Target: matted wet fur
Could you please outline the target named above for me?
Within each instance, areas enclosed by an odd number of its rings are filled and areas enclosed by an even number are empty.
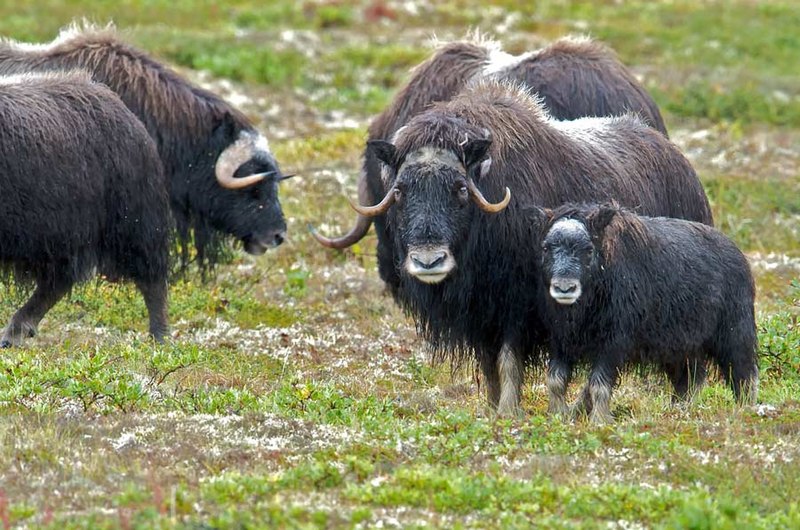
[[[551,412],[567,413],[565,395],[575,364],[590,365],[591,374],[577,407],[587,410],[595,422],[610,420],[609,399],[623,365],[650,365],[662,370],[672,382],[676,398],[682,399],[691,396],[704,379],[708,360],[717,365],[740,403],[754,401],[758,390],[757,339],[754,312],[755,286],[746,258],[728,238],[710,226],[679,219],[644,217],[612,205],[565,205],[552,211],[532,210],[531,224],[537,228],[531,245],[542,250],[541,264],[542,278],[539,301],[543,323],[551,336],[548,378]]]
[[[122,40],[113,26],[96,27],[86,23],[77,23],[64,29],[53,42],[41,45],[23,44],[8,40],[0,41],[0,74],[14,74],[35,71],[55,71],[76,68],[88,70],[95,80],[108,85],[139,118],[155,141],[167,176],[170,201],[182,247],[181,257],[184,267],[189,258],[188,245],[193,241],[200,264],[213,263],[218,258],[223,235],[230,234],[246,243],[259,237],[271,246],[286,227],[277,195],[277,183],[280,176],[275,160],[266,148],[240,167],[236,176],[275,170],[274,176],[244,190],[225,190],[216,183],[214,168],[219,155],[244,134],[260,137],[248,118],[218,96],[194,85],[173,71]]]
[[[556,206],[568,201],[616,200],[645,214],[677,217],[712,224],[710,208],[702,187],[690,163],[668,139],[633,115],[611,118],[587,118],[564,122],[551,119],[539,101],[517,85],[489,80],[471,85],[449,102],[439,103],[415,117],[395,135],[394,144],[372,141],[369,145],[374,157],[383,162],[387,188],[401,183],[402,201],[388,208],[384,229],[377,231],[381,247],[392,250],[378,255],[380,271],[398,303],[414,318],[421,334],[429,340],[440,357],[457,363],[474,358],[482,368],[490,392],[504,368],[509,374],[521,371],[497,366],[501,350],[510,350],[515,356],[502,355],[520,365],[539,361],[538,347],[546,343],[533,295],[539,279],[529,225],[520,210],[530,205]],[[446,245],[457,263],[450,276],[438,283],[427,284],[408,274],[404,268],[410,243],[416,246]],[[502,197],[506,187],[511,190],[512,200],[506,209],[493,215],[482,212],[472,203],[459,203],[450,198],[462,175],[471,175],[483,195],[492,200]],[[465,161],[460,170],[437,160],[437,153],[453,153],[453,159]],[[405,164],[408,155],[425,151],[430,154]],[[475,154],[476,144],[484,144],[485,152]],[[490,157],[492,166],[485,174],[482,169]]]
[[[172,229],[165,179],[156,146],[138,119],[126,107],[116,94],[103,85],[92,81],[88,72],[75,71],[66,73],[28,74],[0,78],[0,191],[0,263],[6,273],[13,271],[13,280],[37,283],[29,301],[13,316],[0,341],[0,346],[17,345],[23,338],[33,335],[42,316],[77,282],[84,281],[98,272],[112,278],[132,279],[143,293],[150,316],[150,332],[160,340],[167,331],[166,307],[169,239]]]

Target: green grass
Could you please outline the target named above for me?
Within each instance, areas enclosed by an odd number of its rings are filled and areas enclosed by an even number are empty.
[[[800,510],[795,494],[800,484],[800,290],[796,258],[800,258],[800,79],[797,72],[799,14],[792,2],[534,2],[456,0],[419,6],[416,14],[392,2],[385,17],[372,20],[364,14],[372,2],[294,2],[130,0],[122,3],[41,0],[0,5],[0,33],[23,40],[48,40],[71,19],[82,16],[101,22],[113,18],[135,43],[194,77],[202,69],[248,97],[243,109],[263,128],[283,169],[300,175],[280,186],[290,241],[259,259],[235,249],[207,282],[194,270],[170,284],[171,343],[157,346],[147,339],[145,306],[133,286],[95,280],[77,288],[51,311],[25,347],[0,351],[0,524],[40,528],[410,528],[797,528]],[[427,37],[457,38],[470,26],[494,33],[516,54],[569,32],[588,33],[609,43],[642,79],[663,110],[671,135],[697,168],[710,199],[717,226],[753,258],[761,362],[760,407],[736,407],[729,391],[714,375],[690,405],[672,406],[666,381],[653,372],[625,374],[612,402],[616,423],[600,427],[548,417],[542,373],[532,372],[524,388],[525,419],[496,421],[487,414],[476,374],[430,365],[412,324],[384,291],[375,268],[374,234],[344,253],[323,250],[308,236],[307,222],[329,235],[345,232],[355,218],[345,198],[354,197],[367,120],[388,102],[412,66],[428,54]],[[0,321],[8,319],[25,295],[10,285],[0,283]],[[330,125],[341,117],[354,119],[355,127]]]
[[[717,227],[734,240],[740,248],[746,251],[787,250],[797,247],[798,229],[796,218],[800,217],[800,180],[780,182],[722,175],[704,179],[704,186],[710,202]]]

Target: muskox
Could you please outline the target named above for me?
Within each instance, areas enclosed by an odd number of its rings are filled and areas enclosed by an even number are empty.
[[[0,74],[80,68],[88,70],[95,80],[108,85],[139,118],[155,141],[168,179],[167,187],[181,245],[184,266],[188,259],[188,243],[193,238],[199,262],[214,261],[222,234],[230,234],[242,242],[247,253],[261,254],[269,247],[280,245],[286,236],[286,225],[278,197],[278,183],[283,177],[263,135],[258,132],[247,117],[211,92],[199,88],[139,50],[123,42],[112,27],[100,28],[76,24],[66,29],[51,43],[40,45],[23,44],[8,40],[0,42]]]
[[[439,103],[413,118],[395,136],[393,142],[374,140],[367,145],[371,155],[383,163],[384,186],[389,190],[378,205],[356,208],[364,216],[386,215],[386,231],[378,231],[379,242],[393,253],[379,255],[381,271],[391,271],[390,286],[399,304],[415,318],[419,330],[438,352],[460,361],[474,353],[487,383],[488,401],[504,415],[517,412],[525,362],[533,362],[545,337],[532,293],[540,280],[530,242],[530,232],[519,210],[528,205],[556,206],[569,201],[599,201],[615,199],[646,214],[676,217],[713,224],[706,195],[691,165],[668,139],[634,115],[561,121],[552,119],[538,99],[519,86],[486,79],[471,86],[447,103]]]
[[[741,403],[756,399],[758,375],[754,310],[754,284],[746,258],[728,238],[710,226],[680,219],[645,217],[613,205],[564,205],[552,211],[534,209],[532,226],[542,227],[530,243],[542,251],[539,266],[542,276],[540,300],[542,320],[551,338],[547,381],[551,412],[567,413],[565,396],[575,363],[588,363],[591,371],[579,404],[595,423],[610,420],[609,401],[619,373],[625,364],[648,364],[663,370],[673,385],[677,399],[692,393],[697,383],[704,381],[707,360],[716,363]]]
[[[611,116],[634,112],[650,125],[666,135],[666,127],[656,104],[612,50],[600,43],[586,38],[565,37],[540,50],[516,56],[504,52],[498,43],[475,34],[470,39],[442,44],[431,57],[416,67],[410,79],[384,111],[374,119],[369,128],[368,140],[391,140],[394,134],[414,116],[438,101],[448,101],[470,83],[482,78],[492,78],[520,83],[538,95],[549,112],[555,119],[568,120],[591,116]],[[374,204],[388,192],[381,178],[381,163],[366,149],[358,189],[359,203]],[[349,234],[332,239],[313,233],[320,243],[331,248],[345,248],[364,238],[374,220],[377,233],[385,230],[383,215],[372,218],[359,216]],[[391,285],[397,279],[392,277],[393,271],[382,271],[381,275]],[[391,259],[391,249],[382,247],[379,240],[378,253]]]
[[[161,162],[155,145],[145,128],[112,90],[92,80],[87,72],[67,72],[0,77],[0,191],[0,264],[5,272],[12,272],[15,279],[33,281],[37,284],[31,298],[13,315],[0,340],[0,348],[16,345],[36,332],[37,326],[47,311],[70,290],[75,283],[90,278],[96,270],[110,278],[131,278],[143,295],[149,314],[151,334],[160,341],[167,331],[167,278],[171,218]]]

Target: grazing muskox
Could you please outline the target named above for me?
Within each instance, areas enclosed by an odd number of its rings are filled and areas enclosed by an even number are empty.
[[[646,213],[713,223],[706,195],[691,165],[668,139],[633,115],[610,118],[586,118],[570,121],[552,120],[538,99],[512,84],[488,80],[472,85],[449,102],[440,103],[411,119],[396,135],[393,142],[369,141],[368,150],[384,164],[383,176],[388,192],[378,205],[356,208],[364,216],[386,215],[386,231],[377,233],[383,246],[392,249],[391,261],[379,254],[381,271],[391,270],[396,282],[390,284],[397,301],[415,318],[418,328],[439,353],[454,354],[457,360],[473,352],[486,378],[489,402],[505,415],[518,409],[524,363],[534,360],[533,353],[544,337],[532,293],[540,278],[529,242],[530,230],[519,210],[526,205],[555,206],[569,201],[616,200]],[[485,198],[504,198],[495,205]]]
[[[565,37],[540,50],[516,56],[503,52],[499,43],[476,36],[471,39],[444,44],[428,59],[415,68],[411,78],[395,97],[390,105],[370,124],[368,136],[370,140],[388,140],[415,115],[429,107],[433,102],[450,100],[470,82],[488,77],[520,83],[539,95],[553,118],[568,120],[590,116],[611,116],[634,112],[666,136],[667,132],[657,105],[612,50],[599,43],[586,38]],[[388,192],[381,178],[381,163],[366,149],[358,190],[360,204],[373,204]],[[346,248],[363,238],[374,220],[377,233],[385,230],[384,216],[372,218],[359,216],[349,233],[339,238],[332,239],[313,233],[320,243],[331,248]],[[377,252],[391,262],[391,249],[383,247],[379,240]],[[392,271],[381,270],[382,277],[391,284],[395,281]]]
[[[677,398],[685,398],[704,377],[707,359],[716,362],[740,402],[755,400],[758,376],[754,311],[754,284],[746,258],[727,237],[708,225],[677,219],[644,217],[614,206],[564,206],[552,211],[536,210],[539,218],[532,224],[544,227],[533,244],[541,250],[542,291],[540,296],[542,320],[551,337],[547,383],[552,413],[567,413],[565,396],[575,363],[589,363],[592,369],[580,403],[594,422],[610,421],[609,400],[619,372],[625,363],[646,363],[662,369],[670,379]]]
[[[160,341],[167,331],[167,286],[170,214],[163,172],[157,149],[144,127],[115,94],[102,84],[93,82],[87,72],[69,72],[0,77],[0,191],[0,264],[18,280],[33,280],[37,285],[29,301],[13,315],[0,340],[0,348],[19,344],[26,337],[33,336],[43,315],[78,282],[89,278],[97,271],[110,277],[132,279],[143,294],[149,314],[151,334]]]
[[[182,255],[184,266],[188,258],[188,244],[193,235],[199,261],[214,260],[221,233],[231,235],[243,242],[246,252],[260,255],[269,247],[280,245],[285,237],[286,226],[278,198],[277,186],[282,177],[265,138],[254,127],[247,117],[217,96],[192,84],[142,52],[121,41],[113,28],[72,25],[49,44],[33,45],[7,41],[0,42],[0,74],[80,68],[88,70],[95,80],[108,85],[139,118],[155,141],[167,176],[170,202],[183,248]]]

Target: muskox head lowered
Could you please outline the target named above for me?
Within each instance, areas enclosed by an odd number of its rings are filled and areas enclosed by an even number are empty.
[[[77,23],[67,28],[51,43],[33,46],[0,39],[0,71],[5,74],[83,69],[91,73],[93,79],[110,87],[144,125],[157,146],[165,171],[171,206],[181,244],[183,265],[188,262],[190,241],[195,244],[199,264],[214,263],[219,245],[229,234],[241,241],[248,252],[259,255],[269,247],[280,245],[285,238],[286,226],[277,197],[277,183],[283,178],[263,136],[257,132],[251,120],[217,95],[196,85],[123,40],[113,27],[96,27],[90,24]]]
[[[279,246],[286,238],[286,224],[278,198],[278,183],[291,176],[282,175],[263,135],[251,130],[241,130],[236,140],[223,150],[214,163],[214,171],[217,185],[223,189],[211,194],[215,202],[207,212],[215,229],[232,234],[243,243],[245,250],[251,254],[263,254],[268,248]],[[222,141],[231,134],[222,130],[224,126],[213,133]]]
[[[506,187],[504,199],[497,203],[491,203],[483,195],[475,183],[491,169],[491,158],[487,155],[491,144],[490,135],[486,131],[484,137],[470,139],[467,135],[458,152],[449,149],[427,146],[412,150],[402,157],[394,144],[383,140],[369,141],[367,149],[384,164],[384,180],[392,183],[388,192],[380,203],[374,206],[352,205],[356,211],[367,218],[387,213],[387,225],[391,226],[394,233],[398,259],[406,273],[423,283],[436,284],[446,279],[457,268],[459,252],[468,234],[470,225],[477,210],[493,215],[505,209],[511,198],[510,190]]]

